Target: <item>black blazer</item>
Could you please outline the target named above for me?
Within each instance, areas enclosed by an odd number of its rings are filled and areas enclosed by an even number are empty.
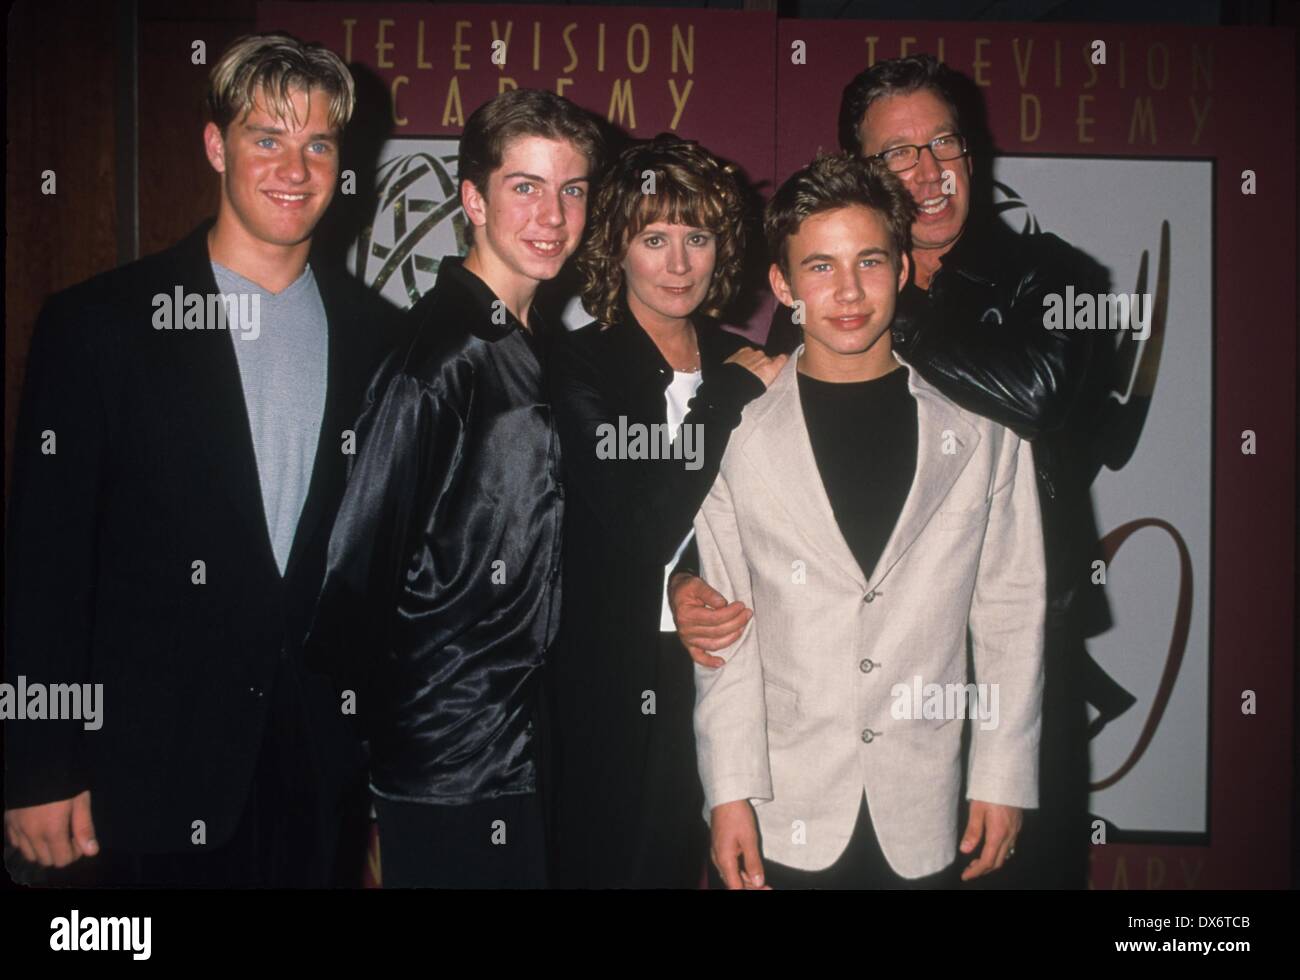
[[[230,838],[254,774],[278,657],[297,657],[322,572],[326,537],[345,482],[344,430],[351,428],[371,371],[397,339],[399,312],[348,275],[315,272],[329,328],[327,397],[311,483],[283,580],[273,558],[237,360],[226,330],[155,330],[152,298],[158,294],[218,292],[207,249],[208,222],[168,250],[74,286],[47,301],[34,333],[16,437],[7,542],[6,644],[8,681],[103,684],[102,728],[87,732],[80,721],[19,721],[6,724],[6,806],[17,807],[64,799],[90,788],[97,837],[103,846],[141,852],[179,851],[191,847],[192,821],[205,820],[209,847]],[[360,775],[361,749],[342,718],[337,697],[322,678],[303,676],[303,698],[325,801]],[[205,562],[206,584],[193,584],[194,561]],[[56,453],[41,452],[45,432],[54,432]]]
[[[564,596],[560,638],[551,659],[550,682],[554,723],[554,773],[550,789],[554,870],[560,887],[626,887],[641,883],[633,864],[641,846],[639,826],[663,815],[643,811],[642,781],[650,770],[640,698],[648,688],[681,704],[661,704],[657,711],[683,715],[688,732],[692,692],[665,689],[656,679],[661,646],[660,621],[664,573],[713,483],[732,430],[739,424],[743,406],[766,390],[757,376],[724,360],[748,342],[708,323],[696,323],[703,377],[682,424],[702,427],[701,466],[689,470],[682,459],[639,460],[599,458],[600,425],[666,424],[665,392],[673,372],[653,341],[626,309],[622,320],[604,329],[594,323],[558,340],[552,359],[552,400],[563,451],[567,505],[565,529]],[[676,760],[687,774],[695,765],[688,746]],[[690,660],[680,649],[681,676],[690,684]]]

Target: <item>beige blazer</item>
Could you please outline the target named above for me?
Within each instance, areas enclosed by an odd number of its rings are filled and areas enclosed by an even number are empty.
[[[914,879],[946,868],[956,857],[962,716],[973,715],[967,798],[1027,808],[1037,807],[1045,578],[1040,514],[1030,446],[1002,426],[965,412],[906,366],[918,410],[918,459],[912,488],[876,567],[863,573],[838,529],[814,457],[799,399],[796,372],[801,346],[766,393],[747,406],[695,525],[705,582],[753,609],[755,615],[718,670],[696,667],[695,727],[707,818],[712,806],[743,798],[754,803],[765,857],[795,868],[814,871],[831,866],[848,844],[864,790],[883,853],[898,875]],[[966,642],[968,626],[973,639],[975,683],[985,685],[983,702],[967,703]]]

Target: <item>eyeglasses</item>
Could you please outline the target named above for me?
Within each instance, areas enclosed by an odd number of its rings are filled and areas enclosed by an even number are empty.
[[[960,133],[951,133],[938,136],[927,144],[919,145],[900,145],[892,147],[880,153],[872,155],[868,159],[882,161],[891,172],[902,172],[910,169],[919,163],[921,150],[928,146],[936,162],[960,158],[966,153],[966,141]]]

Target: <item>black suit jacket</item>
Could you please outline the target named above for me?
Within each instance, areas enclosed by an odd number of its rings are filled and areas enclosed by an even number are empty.
[[[90,788],[93,819],[101,846],[140,852],[181,851],[191,846],[192,822],[203,819],[209,847],[232,835],[251,784],[279,657],[289,658],[300,684],[323,802],[332,800],[362,773],[363,757],[328,684],[295,668],[320,577],[329,530],[345,481],[344,431],[352,427],[370,373],[397,339],[399,312],[342,271],[315,270],[329,329],[327,396],[313,473],[284,578],[276,566],[263,512],[257,466],[232,339],[226,330],[155,330],[153,298],[158,294],[218,292],[207,249],[208,222],[176,246],[58,293],[45,304],[34,334],[16,437],[7,540],[6,676],[10,682],[103,683],[102,728],[87,732],[80,721],[14,721],[6,725],[6,805],[12,808],[64,799]],[[194,584],[197,561],[203,561],[206,584]],[[54,433],[55,453],[41,451],[47,433]]]
[[[673,671],[662,675],[660,622],[665,572],[714,482],[731,433],[740,422],[743,406],[764,392],[764,384],[744,367],[723,362],[748,342],[707,322],[696,324],[703,376],[682,425],[696,426],[697,469],[687,468],[685,459],[612,459],[599,450],[602,427],[666,425],[665,391],[674,374],[652,339],[624,306],[622,320],[606,328],[596,322],[558,340],[552,358],[552,400],[563,451],[566,494],[564,597],[560,636],[549,662],[555,764],[550,784],[552,871],[559,887],[659,887],[691,882],[699,868],[655,867],[654,828],[671,837],[678,829],[673,815],[661,812],[653,801],[673,797],[688,808],[686,834],[699,819],[689,797],[695,763],[689,742],[672,748],[648,743],[642,692],[655,690],[658,712],[672,733],[689,733],[694,694],[688,656],[679,649]],[[665,777],[650,760],[653,752],[670,756],[674,770]],[[671,782],[650,791],[646,781],[665,778]]]

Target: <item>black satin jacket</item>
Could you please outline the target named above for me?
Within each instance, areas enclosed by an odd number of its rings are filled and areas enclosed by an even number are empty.
[[[376,374],[358,427],[355,463],[330,541],[326,573],[308,646],[310,661],[357,694],[356,715],[370,743],[372,788],[385,797],[458,805],[537,789],[533,721],[537,674],[559,625],[562,496],[558,441],[543,388],[543,358],[548,337],[535,310],[530,317],[532,336],[504,309],[488,286],[451,256],[443,259],[435,288],[411,310],[417,337]]]

